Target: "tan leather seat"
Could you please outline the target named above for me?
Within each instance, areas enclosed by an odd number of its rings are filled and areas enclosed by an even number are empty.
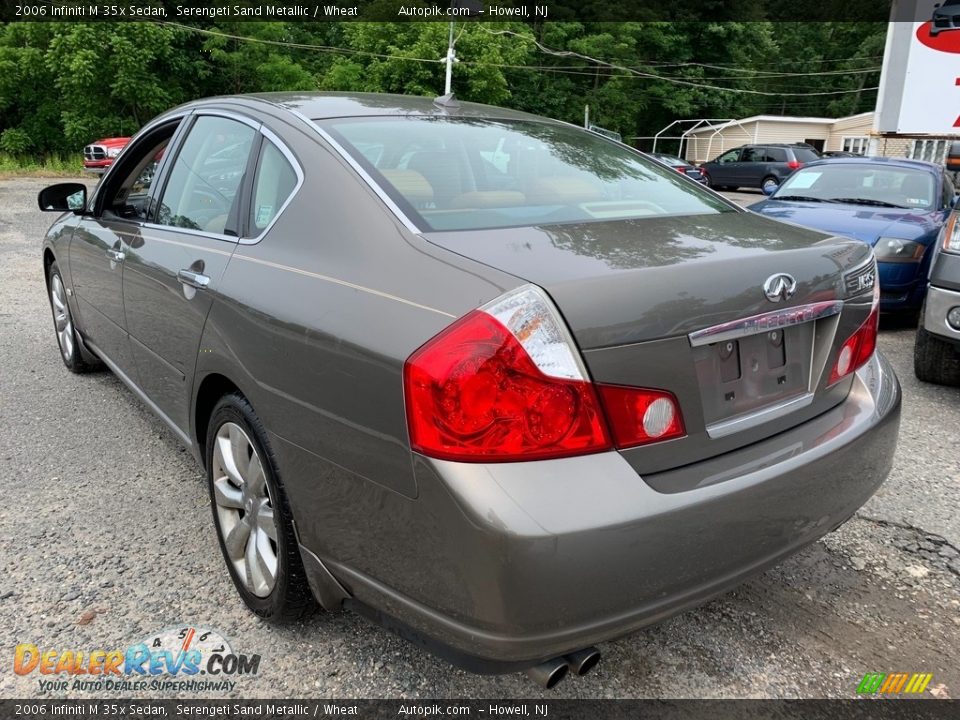
[[[434,192],[432,186],[421,173],[412,170],[398,169],[384,169],[379,172],[412,206],[422,209],[432,204],[434,199]]]
[[[448,151],[418,151],[411,156],[406,167],[421,174],[432,186],[434,193],[434,201],[437,208],[449,208],[452,200],[470,187],[464,184],[463,177],[464,170],[455,153]]]
[[[526,197],[529,203],[535,205],[566,204],[576,204],[595,201],[603,199],[603,191],[601,186],[579,177],[571,176],[559,176],[538,178],[531,183],[526,193]]]
[[[451,209],[478,209],[504,207],[513,207],[525,204],[526,196],[522,193],[517,191],[495,190],[493,191],[473,191],[461,194],[453,199],[450,205]]]

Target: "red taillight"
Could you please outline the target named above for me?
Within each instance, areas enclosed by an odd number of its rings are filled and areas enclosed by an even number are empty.
[[[551,377],[541,371],[515,336],[494,317],[477,309],[461,319],[414,353],[404,366],[404,384],[412,449],[432,457],[464,461],[510,461],[551,458],[609,450],[611,443],[593,386],[588,380]]]
[[[833,384],[866,364],[872,356],[876,348],[879,320],[879,304],[875,301],[866,321],[843,344],[832,369],[828,384]]]
[[[682,174],[686,174],[686,168],[682,166],[678,166],[677,165],[676,170]]]
[[[431,457],[469,462],[521,461],[581,455],[668,439],[683,434],[683,425],[676,399],[668,392],[630,387],[591,384],[572,338],[548,297],[537,286],[527,285],[508,293],[461,318],[413,353],[404,365],[403,380],[411,449]]]
[[[796,170],[802,167],[802,163],[796,160],[792,160],[787,163],[787,167],[792,170]]]
[[[685,432],[680,411],[674,395],[668,392],[649,389],[599,384],[598,388],[611,429],[616,446],[621,449],[652,442],[657,442],[682,436]]]

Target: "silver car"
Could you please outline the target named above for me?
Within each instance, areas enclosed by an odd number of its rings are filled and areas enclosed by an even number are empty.
[[[939,233],[930,270],[928,287],[917,331],[914,352],[915,375],[921,380],[944,385],[960,386],[960,214],[955,210]]]
[[[878,306],[875,260],[868,246],[758,216],[622,144],[563,123],[494,107],[384,95],[273,94],[204,100],[174,109],[144,126],[89,197],[83,185],[64,183],[40,192],[40,208],[61,212],[42,244],[43,265],[62,359],[76,373],[104,364],[167,423],[205,469],[224,560],[241,598],[254,613],[273,621],[296,618],[315,608],[351,608],[463,666],[481,672],[527,671],[546,687],[597,664],[596,643],[639,629],[723,592],[838,527],[873,494],[889,472],[899,432],[900,389],[891,367],[876,347]]]

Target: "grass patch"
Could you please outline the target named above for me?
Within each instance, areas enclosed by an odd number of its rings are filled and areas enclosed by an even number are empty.
[[[40,158],[28,156],[18,156],[0,152],[0,178],[21,177],[80,177],[85,175],[82,170],[83,164],[82,154],[78,153],[63,155],[55,154]]]

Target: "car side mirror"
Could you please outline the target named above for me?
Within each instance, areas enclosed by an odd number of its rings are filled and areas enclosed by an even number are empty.
[[[87,189],[85,185],[80,183],[58,183],[45,188],[38,193],[38,204],[41,211],[53,211],[58,212],[71,211],[77,214],[82,214],[86,207],[87,201]]]
[[[764,195],[771,196],[775,193],[779,186],[774,183],[767,183],[762,186],[761,189]]]

